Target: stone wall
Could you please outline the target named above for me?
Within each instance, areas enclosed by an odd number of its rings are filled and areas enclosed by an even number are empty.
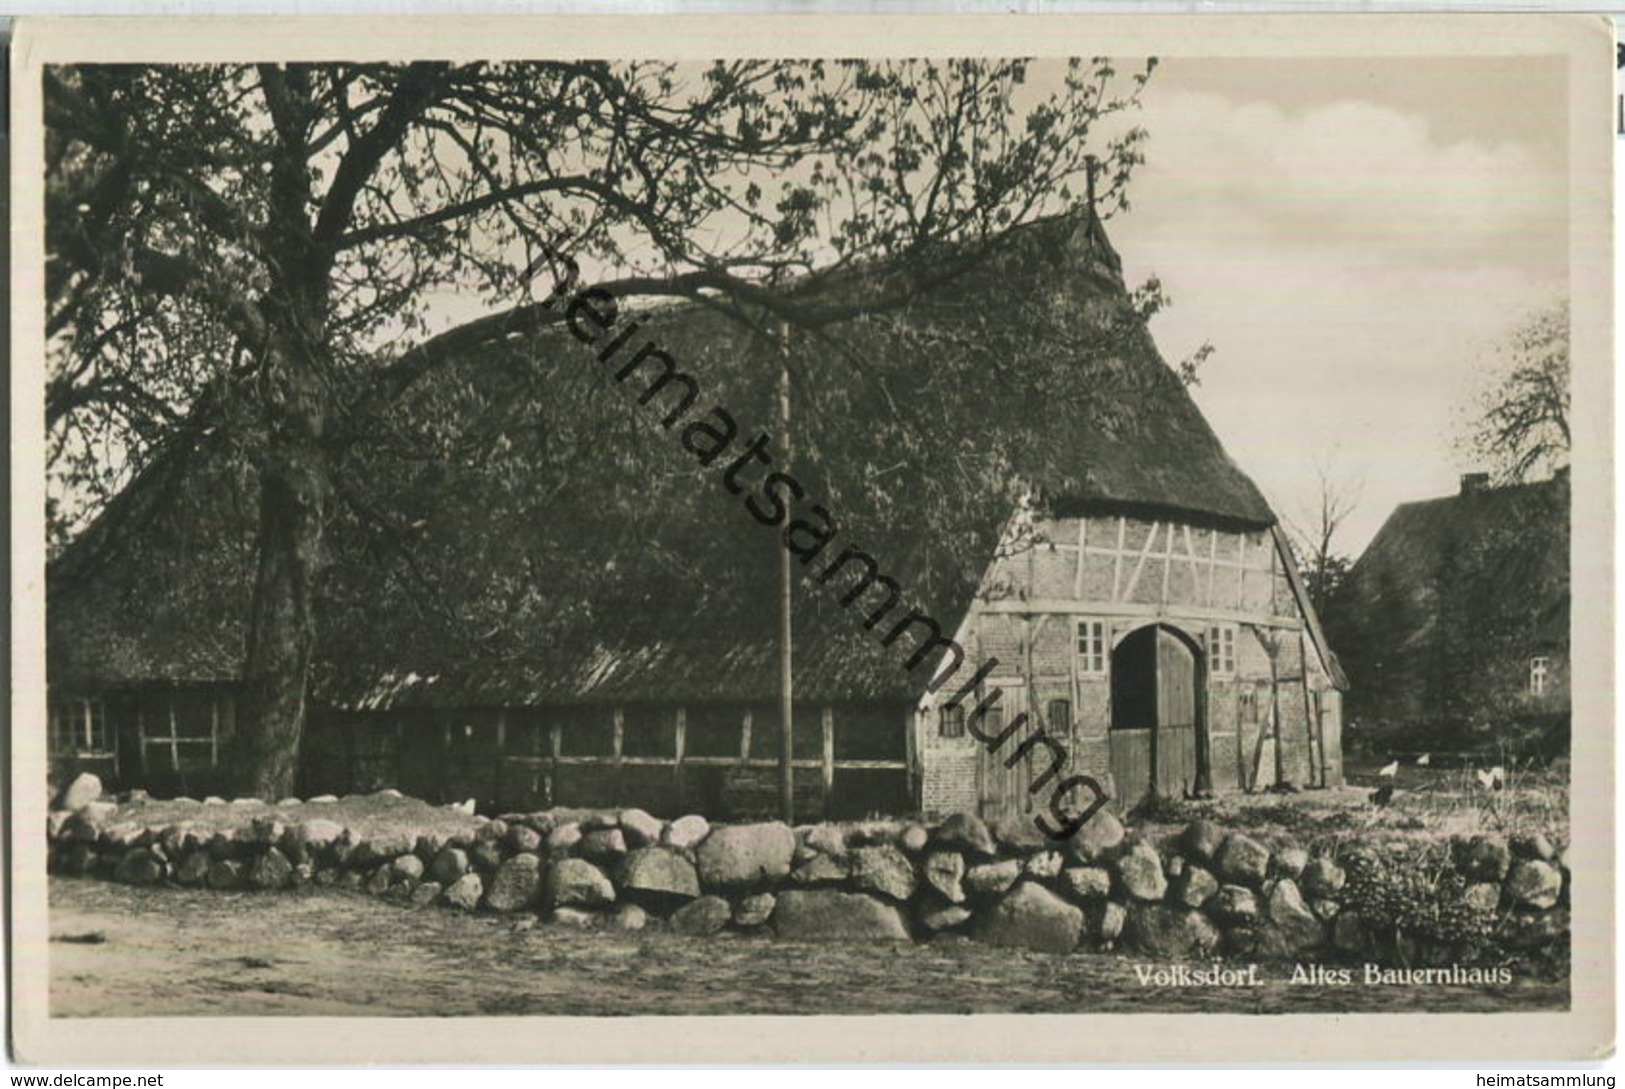
[[[1045,841],[1025,822],[1002,834],[975,817],[957,814],[934,826],[896,821],[793,827],[775,822],[713,826],[697,815],[666,822],[639,810],[600,812],[552,810],[490,819],[469,816],[466,832],[418,834],[403,826],[359,835],[305,803],[297,821],[254,815],[254,806],[225,805],[229,819],[156,825],[129,819],[141,809],[97,801],[50,814],[52,871],[142,884],[273,891],[327,887],[381,896],[422,908],[534,914],[561,924],[636,929],[652,926],[696,936],[734,928],[802,941],[935,940],[958,934],[993,945],[1057,953],[1124,949],[1155,957],[1317,958],[1403,964],[1480,962],[1515,949],[1555,948],[1567,938],[1569,872],[1545,837],[1478,836],[1449,845],[1443,873],[1418,886],[1418,868],[1353,839],[1315,853],[1282,839],[1269,842],[1198,819],[1182,829],[1131,832],[1104,811],[1065,844]]]

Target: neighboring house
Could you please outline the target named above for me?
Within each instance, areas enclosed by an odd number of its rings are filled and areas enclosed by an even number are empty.
[[[796,471],[827,499],[840,535],[800,565],[795,595],[793,755],[798,809],[808,816],[969,810],[1004,819],[1034,810],[1055,751],[1040,746],[1007,767],[1021,740],[1040,727],[1064,754],[1065,775],[1093,775],[1123,809],[1154,793],[1176,796],[1341,782],[1341,673],[1325,642],[1275,518],[1253,483],[1231,462],[1177,377],[1127,313],[1119,260],[1089,210],[1037,223],[979,270],[885,321],[856,318],[840,331],[884,371],[880,397],[819,339],[794,358],[803,396],[794,429],[821,457]],[[394,787],[436,800],[475,798],[487,809],[604,804],[735,817],[776,811],[779,755],[778,534],[765,531],[604,375],[589,349],[558,330],[446,368],[349,448],[331,526],[300,788],[308,794]],[[125,783],[192,794],[225,789],[254,556],[253,484],[247,457],[220,427],[142,476],[51,566],[48,635],[53,702]],[[998,480],[977,472],[973,404],[919,428],[928,448],[901,454],[865,415],[927,404],[942,345],[967,342],[1017,377],[1043,366],[1077,374],[1077,396],[1013,408],[1031,423]],[[742,422],[773,420],[781,348],[703,307],[669,307],[640,314],[649,333]],[[986,734],[1028,712],[1027,730],[991,755],[942,698],[993,657],[976,696],[1001,689],[1004,703],[980,722]],[[1076,317],[1053,342],[1023,343],[1024,306]],[[951,636],[966,657],[956,679],[933,693],[927,683]],[[862,273],[817,291],[862,291]],[[78,733],[54,752],[69,766]]]
[[[1351,570],[1326,619],[1353,685],[1348,712],[1360,735],[1384,751],[1494,751],[1502,746],[1566,752],[1570,708],[1569,561],[1570,491],[1567,468],[1545,481],[1492,488],[1486,473],[1464,474],[1458,495],[1404,504],[1396,508]]]

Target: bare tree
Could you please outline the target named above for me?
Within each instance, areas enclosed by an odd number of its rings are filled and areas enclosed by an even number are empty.
[[[1570,309],[1566,299],[1531,315],[1512,332],[1478,399],[1477,412],[1463,446],[1477,462],[1488,467],[1502,482],[1516,483],[1566,464],[1571,446],[1569,422],[1570,382]]]
[[[1336,471],[1331,457],[1317,460],[1318,498],[1306,518],[1288,520],[1288,531],[1296,550],[1299,569],[1312,605],[1317,613],[1324,613],[1352,566],[1352,559],[1336,548],[1337,534],[1350,514],[1357,508],[1363,488],[1363,481]]]

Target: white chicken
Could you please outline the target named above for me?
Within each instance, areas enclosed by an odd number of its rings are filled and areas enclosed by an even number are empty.
[[[1429,766],[1430,762],[1430,754],[1425,754],[1419,756],[1415,762],[1416,766],[1423,767]]]
[[[1504,769],[1499,766],[1486,770],[1476,770],[1475,775],[1481,788],[1487,791],[1499,791],[1504,789],[1505,783]]]
[[[1399,769],[1399,761],[1396,760],[1378,770],[1377,774],[1382,777],[1388,778],[1392,778],[1396,776]]]

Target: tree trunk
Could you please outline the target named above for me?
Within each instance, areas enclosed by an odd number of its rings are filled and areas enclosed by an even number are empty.
[[[330,485],[329,469],[322,444],[325,410],[317,342],[307,331],[284,328],[272,332],[264,373],[268,447],[260,475],[261,489],[257,538],[258,566],[249,620],[244,675],[246,714],[239,720],[236,771],[243,793],[273,802],[294,792],[305,713],[309,667],[315,642],[314,591],[323,549],[323,531]],[[304,330],[316,323],[296,322]]]

